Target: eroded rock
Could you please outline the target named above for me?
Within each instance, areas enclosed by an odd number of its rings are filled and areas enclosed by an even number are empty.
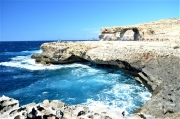
[[[153,22],[149,22],[135,25],[127,26],[123,26],[107,27],[101,28],[101,33],[99,36],[100,40],[106,41],[119,40],[133,40],[138,41],[136,40],[143,41],[163,41],[175,39],[180,38],[180,20],[179,18],[175,18],[173,19],[166,19]]]
[[[117,41],[94,41],[92,42],[89,41],[85,42],[62,42],[60,43],[56,42],[43,44],[41,47],[43,51],[48,52],[48,49],[54,48],[54,52],[49,51],[56,54],[57,53],[62,57],[66,57],[66,55],[70,56],[69,55],[80,58],[84,61],[90,61],[99,64],[111,65],[139,78],[143,84],[147,86],[152,92],[152,99],[150,100],[143,106],[139,109],[135,111],[137,113],[154,116],[157,118],[165,118],[170,117],[175,114],[180,110],[179,89],[180,73],[179,75],[180,67],[180,61],[179,63],[180,55],[180,49],[172,47],[173,46],[169,44],[177,44],[177,42],[172,42],[168,41],[164,42],[141,42],[133,41],[129,42]],[[68,62],[69,59],[60,59],[59,57],[58,62]],[[48,58],[53,59],[55,55],[49,55]],[[45,62],[47,61],[42,59],[40,61]],[[40,53],[39,56],[43,55],[43,53]],[[64,49],[62,51],[58,49]],[[74,60],[75,62],[80,60]],[[47,62],[50,63],[55,63],[53,62]]]
[[[15,102],[19,104],[17,100],[7,97],[4,96],[0,98],[1,103],[0,104],[1,108],[2,106],[4,107],[1,111],[0,119],[91,119],[122,119],[124,118],[121,112],[113,111],[114,110],[109,110],[105,108],[103,108],[93,107],[97,109],[96,110],[92,110],[82,105],[76,105],[70,106],[60,101],[56,100],[49,101],[51,100],[45,100],[41,103],[36,104],[34,103],[33,103],[19,107],[19,105],[16,105],[16,107],[10,106],[9,105]],[[4,110],[7,109],[8,109],[8,111]]]
[[[4,96],[0,97],[0,113],[1,117],[6,117],[6,115],[7,117],[6,112],[8,113],[12,110],[18,108],[19,108],[19,101],[12,98],[6,97],[7,96]]]

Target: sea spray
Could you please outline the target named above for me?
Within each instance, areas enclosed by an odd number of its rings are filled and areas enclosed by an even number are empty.
[[[34,48],[35,50],[28,49],[28,43],[27,46],[27,50],[19,50],[14,52],[4,51],[0,55],[4,57],[3,61],[0,62],[0,85],[1,83],[0,91],[0,95],[6,95],[14,98],[19,100],[21,105],[33,102],[41,102],[46,99],[53,100],[60,100],[70,105],[81,104],[85,105],[91,108],[98,106],[104,107],[113,110],[124,110],[127,114],[131,114],[135,110],[141,106],[148,100],[150,99],[151,95],[147,88],[140,84],[131,76],[123,72],[116,69],[109,68],[105,66],[100,66],[93,63],[88,62],[84,63],[78,63],[55,65],[45,66],[41,64],[36,64],[34,60],[30,58],[32,52],[33,53],[40,52],[39,45]],[[30,47],[33,47],[33,42]]]

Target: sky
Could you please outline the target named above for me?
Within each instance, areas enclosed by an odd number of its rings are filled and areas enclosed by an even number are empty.
[[[77,40],[98,39],[98,35],[100,34],[100,29],[103,27],[124,26],[153,21],[170,18],[180,18],[180,0],[0,0],[0,41],[28,41],[51,40],[59,40],[57,39],[66,40]]]

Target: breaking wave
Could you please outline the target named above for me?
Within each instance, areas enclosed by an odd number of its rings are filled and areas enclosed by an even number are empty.
[[[42,52],[39,50],[32,51],[24,51],[17,53],[9,52],[5,52],[4,55],[11,55],[15,56],[9,59],[11,60],[4,62],[0,62],[0,66],[3,66],[2,70],[3,74],[8,73],[9,77],[12,77],[9,80],[1,79],[0,82],[2,85],[0,92],[0,95],[5,95],[16,98],[20,101],[20,104],[26,104],[32,102],[40,102],[46,99],[52,100],[57,99],[62,101],[68,104],[82,104],[87,106],[91,108],[100,107],[104,107],[113,110],[122,110],[126,112],[126,115],[130,114],[142,105],[151,98],[151,94],[146,87],[140,84],[132,77],[122,72],[115,69],[110,68],[103,66],[99,66],[95,64],[87,62],[85,63],[77,63],[58,65],[45,66],[41,64],[36,64],[34,59],[31,59],[31,54],[33,53]],[[15,85],[14,82],[18,82]]]

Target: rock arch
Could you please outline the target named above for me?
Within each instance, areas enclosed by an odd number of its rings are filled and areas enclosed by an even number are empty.
[[[121,30],[120,35],[120,40],[125,36],[126,32],[131,31],[135,32],[134,33],[132,39],[132,40],[136,41],[141,39],[141,35],[140,34],[139,29],[135,28],[125,28]],[[131,35],[128,35],[131,37],[132,33]],[[130,38],[130,39],[131,39],[132,38]]]
[[[128,30],[132,30],[134,33],[133,39],[131,40],[138,41],[136,40],[148,41],[148,39],[151,41],[158,41],[171,40],[178,39],[180,38],[179,27],[176,26],[180,24],[180,19],[176,18],[174,19],[166,19],[152,22],[142,23],[144,24],[139,24],[128,26],[123,26],[105,27],[101,28],[101,32],[99,36],[100,40],[105,40],[106,37],[112,38],[114,40],[121,40],[126,32]]]

